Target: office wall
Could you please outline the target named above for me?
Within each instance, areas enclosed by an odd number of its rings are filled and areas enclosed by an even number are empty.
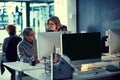
[[[73,31],[71,32],[76,33],[76,0],[68,0],[67,5],[67,12],[68,26],[68,30]]]
[[[82,31],[86,31],[90,32],[95,31],[100,31],[103,37],[105,35],[105,31],[111,28],[120,28],[120,0],[77,0],[77,24],[78,30],[77,30],[78,32]]]
[[[60,19],[61,23],[67,26],[67,29],[73,33],[76,33],[76,0],[54,0],[54,2],[55,12],[54,10],[56,17],[57,15]]]

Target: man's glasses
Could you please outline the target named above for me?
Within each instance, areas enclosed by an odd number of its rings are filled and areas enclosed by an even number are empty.
[[[31,35],[27,35],[30,36],[34,36],[36,34],[29,34]]]

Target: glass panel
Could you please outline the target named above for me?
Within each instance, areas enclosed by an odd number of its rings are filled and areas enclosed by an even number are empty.
[[[46,2],[42,3],[38,2],[30,2],[30,4],[31,5],[27,6],[26,5],[27,2],[14,2],[10,1],[12,2],[0,2],[0,32],[3,32],[4,35],[1,35],[0,38],[1,39],[0,43],[2,43],[4,38],[7,36],[8,36],[8,35],[5,30],[6,25],[11,24],[12,24],[16,25],[17,29],[17,35],[20,35],[21,37],[21,33],[24,28],[28,26],[25,25],[29,23],[25,22],[27,21],[29,22],[30,20],[30,27],[34,28],[35,32],[45,32],[46,30],[46,29],[45,25],[49,17],[53,16],[54,14],[54,3],[52,2]],[[30,13],[30,19],[31,20],[27,19],[26,15],[27,16],[26,12]],[[27,11],[26,7],[30,7],[30,11]]]
[[[24,25],[25,27],[26,25],[26,7],[25,2],[0,2],[0,33],[3,35],[0,35],[0,43],[2,43],[4,39],[4,38],[8,36],[7,31],[6,33],[5,28],[8,24],[12,24],[16,25],[17,29],[17,35],[20,35]],[[23,18],[24,16],[24,20]]]
[[[25,2],[0,2],[0,29],[4,30],[6,26],[6,25],[11,24],[13,24],[17,26],[17,34],[20,35],[22,29],[25,22],[23,19],[23,14],[25,17]]]
[[[30,16],[31,14],[30,19],[30,26],[34,28],[35,32],[45,32],[46,30],[46,26],[45,25],[49,17],[54,15],[54,4],[52,3],[49,4],[45,3],[30,3]]]

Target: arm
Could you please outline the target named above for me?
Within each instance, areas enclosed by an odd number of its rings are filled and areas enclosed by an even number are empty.
[[[18,45],[18,54],[20,61],[29,63],[30,61],[30,57],[27,57],[26,55],[26,51],[23,46]]]
[[[67,26],[63,25],[57,30],[60,31],[67,31]]]
[[[7,48],[7,46],[8,42],[5,38],[3,42],[2,49],[3,53],[5,53]]]
[[[5,56],[7,49],[8,45],[10,38],[10,37],[6,38],[5,38],[3,42],[2,49],[2,57],[3,61],[7,61],[6,56],[5,58],[6,54]]]
[[[6,61],[5,54],[7,47],[5,43],[7,42],[5,38],[2,45],[2,60],[5,61]]]

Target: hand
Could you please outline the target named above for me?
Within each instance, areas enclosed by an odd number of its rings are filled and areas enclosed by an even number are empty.
[[[37,64],[41,62],[37,59],[35,63]]]

